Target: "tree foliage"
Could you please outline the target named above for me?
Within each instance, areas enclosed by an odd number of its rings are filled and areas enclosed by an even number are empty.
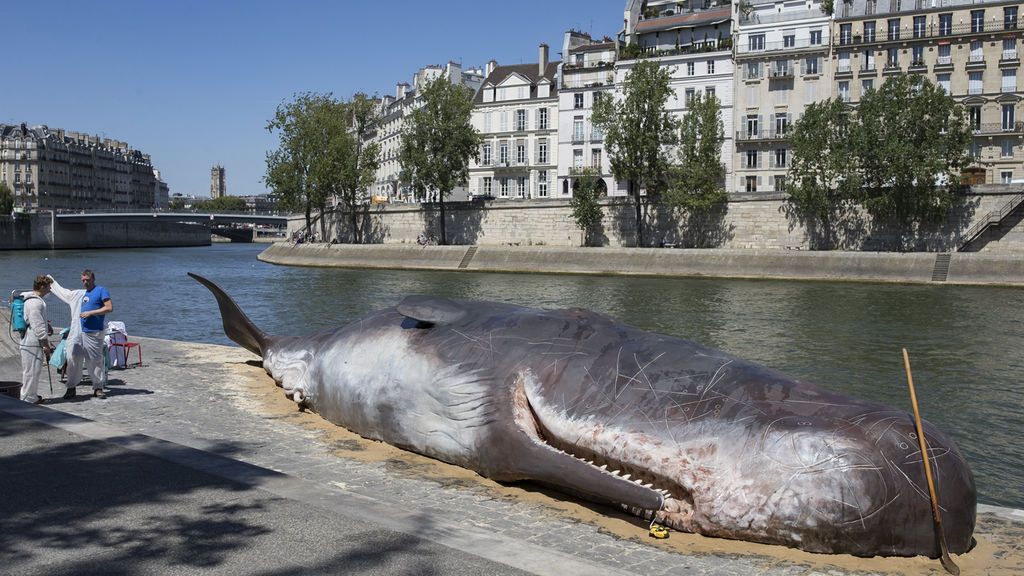
[[[906,227],[916,223],[934,222],[946,217],[954,200],[960,172],[970,161],[968,150],[971,136],[965,120],[964,109],[940,88],[918,74],[890,76],[878,90],[868,92],[853,111],[836,99],[810,105],[795,126],[790,139],[794,148],[789,187],[791,205],[826,230],[831,229],[835,217],[853,203],[859,203],[876,219],[892,221]]]
[[[377,106],[373,98],[360,93],[342,105],[342,112],[324,120],[333,124],[328,128],[329,140],[324,168],[327,172],[325,179],[331,194],[337,197],[351,218],[350,223],[354,242],[361,243],[363,235],[359,225],[361,208],[363,207],[365,191],[371,188],[375,181],[379,163],[379,145],[369,141],[369,134],[377,117]]]
[[[614,178],[629,182],[629,193],[635,209],[637,245],[644,246],[643,222],[645,217],[645,201],[639,191],[643,186],[649,196],[657,196],[663,192],[669,176],[670,159],[668,149],[678,141],[677,122],[666,110],[667,101],[672,94],[669,84],[670,72],[653,61],[639,60],[623,80],[621,97],[614,98],[602,98],[595,103],[592,119],[593,123],[605,132],[604,140]]]
[[[874,217],[891,218],[902,224],[914,222],[933,222],[945,218],[953,202],[960,172],[970,161],[968,152],[971,136],[965,118],[964,109],[939,87],[920,75],[900,75],[889,78],[877,91],[869,92],[858,105],[858,124],[854,139],[860,162],[863,184],[863,205]]]
[[[721,106],[716,96],[696,93],[691,100],[686,114],[681,121],[679,146],[677,151],[679,164],[672,169],[673,176],[664,198],[670,206],[692,212],[703,213],[728,199],[724,189],[725,167],[721,161],[721,152],[724,141],[724,126],[721,116]]]
[[[0,215],[8,215],[13,212],[14,204],[14,197],[11,190],[5,181],[0,181]]]
[[[448,78],[441,77],[427,83],[423,89],[423,104],[411,113],[404,128],[400,157],[404,179],[416,190],[418,195],[434,193],[440,207],[440,244],[447,244],[445,221],[444,201],[457,186],[465,186],[468,182],[470,158],[478,158],[481,135],[471,124],[473,92],[468,88],[451,82]]]
[[[814,229],[820,229],[830,240],[835,222],[843,207],[856,197],[860,186],[859,175],[856,169],[856,155],[851,138],[851,115],[842,101],[837,98],[813,103],[806,108],[803,116],[795,125],[789,135],[793,156],[788,176],[787,189],[790,195],[790,202],[808,221],[809,226]]]
[[[195,208],[200,210],[209,211],[214,211],[237,212],[246,210],[246,203],[244,199],[236,196],[222,196],[214,198],[196,203]]]
[[[597,228],[603,219],[603,208],[598,200],[600,192],[600,181],[598,169],[594,167],[587,167],[573,171],[574,183],[573,193],[570,202],[573,218],[577,226],[584,234],[584,245],[591,245]]]

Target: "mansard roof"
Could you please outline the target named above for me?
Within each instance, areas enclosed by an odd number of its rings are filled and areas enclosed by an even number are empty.
[[[494,87],[499,85],[511,76],[516,75],[521,76],[532,84],[551,83],[553,95],[555,91],[555,79],[560,61],[554,61],[548,63],[543,76],[538,73],[539,63],[513,65],[505,66],[497,66],[486,78],[474,98],[474,104],[483,103],[483,88]]]
[[[638,22],[635,27],[635,33],[640,34],[682,28],[688,28],[725,22],[731,22],[731,7],[727,5],[722,7],[690,13],[664,17],[651,18]]]

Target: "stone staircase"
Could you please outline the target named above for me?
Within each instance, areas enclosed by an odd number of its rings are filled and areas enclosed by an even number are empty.
[[[998,210],[993,210],[973,226],[963,235],[958,243],[958,251],[966,251],[970,244],[983,235],[990,227],[998,225],[1024,203],[1024,193],[1020,193],[1015,195],[1005,204]]]
[[[947,280],[951,257],[951,254],[947,253],[941,253],[936,255],[931,281],[936,282],[944,282]]]

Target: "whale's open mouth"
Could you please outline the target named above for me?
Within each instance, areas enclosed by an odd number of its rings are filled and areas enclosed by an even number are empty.
[[[628,441],[616,443],[615,449],[608,450],[609,436],[619,437],[622,433],[602,426],[592,421],[581,422],[548,407],[541,397],[531,401],[529,375],[517,382],[513,397],[515,423],[538,447],[556,454],[562,461],[562,467],[572,470],[573,476],[559,479],[540,479],[590,498],[621,505],[626,511],[646,519],[652,519],[682,531],[694,531],[692,519],[694,508],[691,494],[676,481],[653,467],[639,465],[636,461],[649,451],[650,446],[641,435],[631,435]]]

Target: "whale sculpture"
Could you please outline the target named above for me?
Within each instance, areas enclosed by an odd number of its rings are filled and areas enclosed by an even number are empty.
[[[413,296],[343,327],[306,336],[280,337],[263,333],[217,285],[189,272],[216,296],[227,337],[263,358],[263,366],[291,398],[332,422],[361,435],[467,468],[496,481],[535,481],[578,496],[615,504],[684,532],[794,547],[813,552],[887,556],[940,555],[912,416],[902,410],[837,394],[732,356],[682,339],[646,332],[584,309],[542,310],[498,303]],[[939,494],[946,540],[950,551],[961,554],[971,548],[977,502],[971,471],[955,444],[926,422],[924,428]]]

